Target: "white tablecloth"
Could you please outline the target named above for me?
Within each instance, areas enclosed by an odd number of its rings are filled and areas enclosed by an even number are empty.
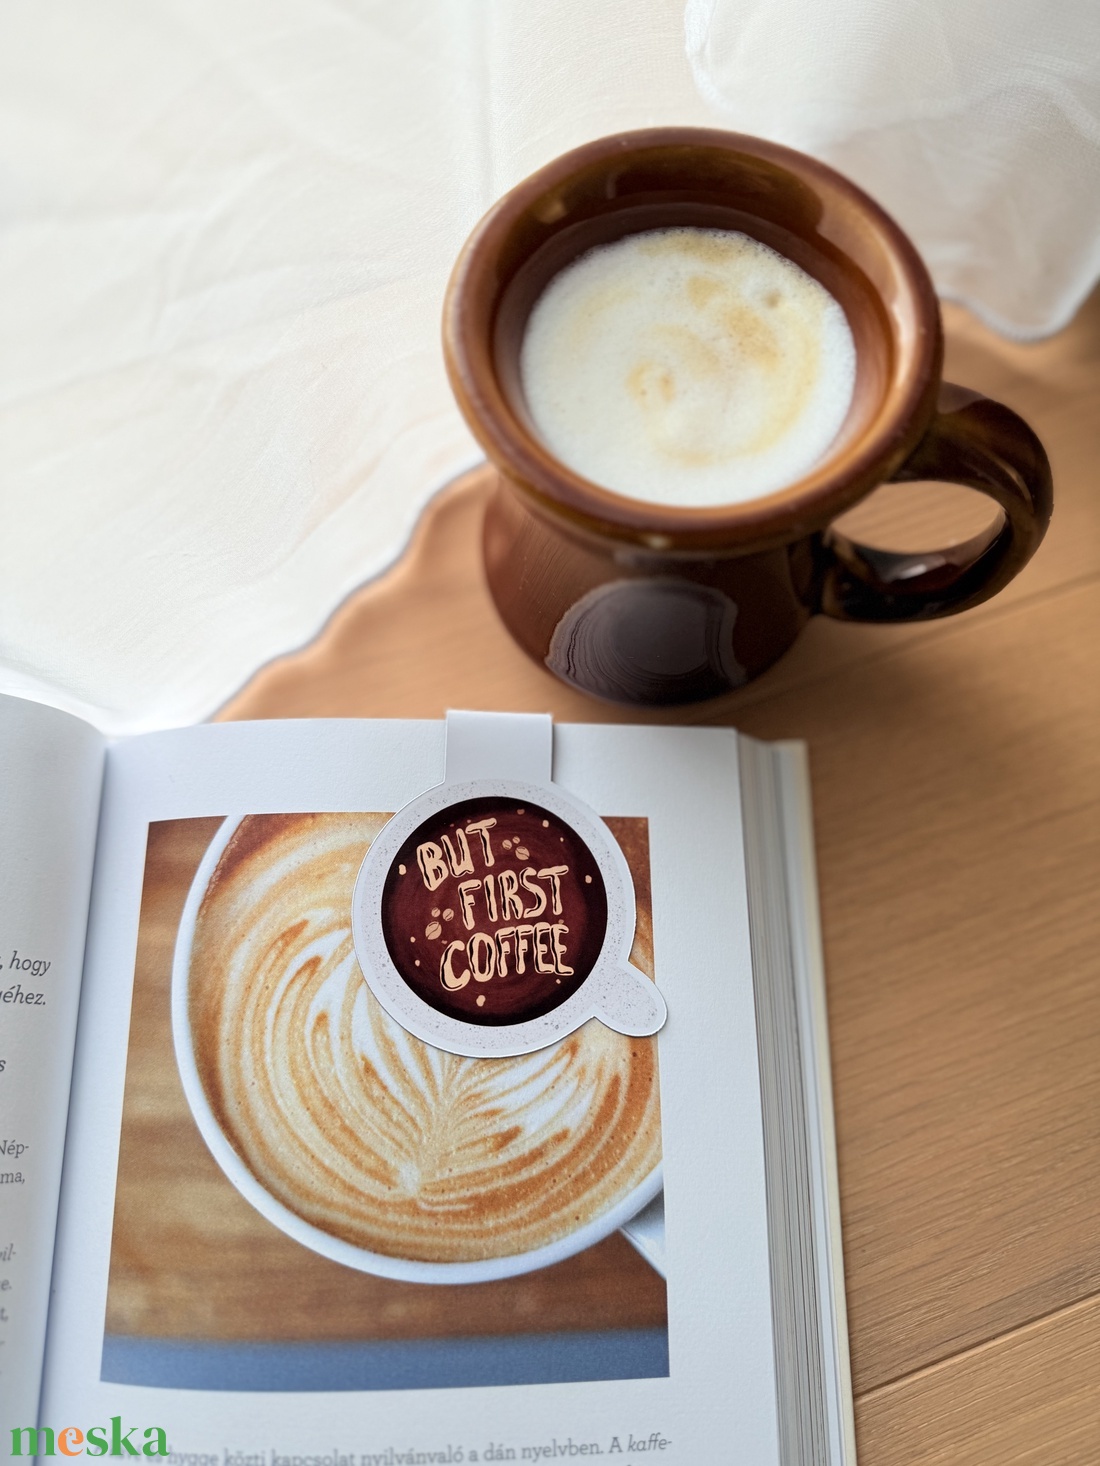
[[[44,0],[5,8],[0,29],[0,689],[30,692],[120,732],[186,722],[210,713],[265,660],[311,637],[342,597],[395,558],[428,496],[477,456],[447,391],[438,344],[440,305],[451,262],[469,228],[499,192],[557,153],[600,133],[666,122],[724,125],[771,136],[825,156],[872,189],[917,237],[941,286],[1004,327],[1031,334],[1060,325],[1098,274],[1098,6],[931,0],[689,0],[602,0],[402,0],[402,4],[303,0]]]

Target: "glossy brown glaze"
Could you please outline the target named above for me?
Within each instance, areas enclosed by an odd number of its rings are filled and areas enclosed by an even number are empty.
[[[852,183],[817,161],[759,139],[703,129],[657,129],[598,140],[555,160],[501,199],[476,228],[456,264],[444,309],[444,350],[458,405],[502,478],[485,523],[485,557],[490,589],[506,625],[530,654],[568,682],[601,697],[639,705],[697,701],[739,686],[777,660],[816,610],[850,619],[901,620],[951,613],[992,595],[1026,562],[1040,541],[1050,512],[1050,470],[1034,435],[1005,408],[937,415],[942,355],[941,319],[930,279],[912,244],[887,215]],[[637,231],[678,225],[739,229],[778,250],[819,280],[843,306],[857,347],[856,383],[847,419],[824,461],[781,492],[717,509],[656,505],[609,492],[575,474],[549,453],[533,430],[519,384],[519,351],[529,311],[550,279],[584,251]],[[828,532],[831,521],[882,483],[895,477],[955,479],[992,495],[1005,511],[1004,528],[958,563],[946,554],[894,564]]]
[[[943,550],[904,555],[863,546],[830,529],[820,542],[824,557],[817,609],[839,619],[881,622],[924,620],[959,612],[985,601],[1004,587],[1031,557],[1044,536],[1052,511],[1052,483],[1048,460],[1041,444],[1028,425],[1008,408],[963,388],[945,382],[940,389],[937,414],[912,455],[893,476],[892,481],[947,481],[962,484],[990,496],[1002,509],[1002,518],[981,534]]]

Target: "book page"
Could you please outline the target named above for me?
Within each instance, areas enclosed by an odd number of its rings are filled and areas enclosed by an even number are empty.
[[[105,744],[94,728],[63,712],[15,698],[0,697],[0,1144],[0,1422],[34,1424],[39,1395],[55,1225]]]
[[[605,1457],[614,1462],[778,1461],[761,1114],[734,733],[725,731],[557,726],[553,733],[553,782],[604,816],[630,873],[637,909],[629,960],[664,995],[669,1018],[655,1038],[628,1038],[593,1019],[548,1048],[510,1058],[459,1058],[412,1037],[369,1001],[350,935],[357,873],[397,812],[444,777],[444,724],[323,722],[222,725],[134,739],[111,751],[91,920],[41,1419],[49,1427],[116,1427],[141,1449],[164,1441],[178,1466],[389,1466],[406,1461],[487,1462]],[[452,848],[457,870],[476,869],[461,887],[426,863],[440,894],[408,939],[435,953],[484,894],[474,834]],[[555,832],[523,806],[498,830],[497,871]]]

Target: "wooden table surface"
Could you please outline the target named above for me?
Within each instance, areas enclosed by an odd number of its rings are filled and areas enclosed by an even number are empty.
[[[552,711],[558,719],[730,723],[761,738],[800,737],[810,744],[827,965],[848,1295],[861,1466],[1059,1466],[1100,1462],[1100,739],[1100,295],[1059,336],[1038,345],[1009,344],[949,307],[947,376],[1009,403],[1036,427],[1054,463],[1057,508],[1048,538],[1032,565],[997,599],[960,618],[903,628],[853,627],[817,618],[788,657],[755,683],[718,703],[672,714],[634,715],[585,699],[526,659],[498,624],[481,577],[478,535],[487,479],[483,470],[449,488],[432,503],[400,564],[344,604],[312,645],[263,669],[224,712],[224,717],[441,716],[448,706]],[[854,515],[865,538],[902,548],[926,548],[966,534],[985,505],[954,489],[884,489]]]

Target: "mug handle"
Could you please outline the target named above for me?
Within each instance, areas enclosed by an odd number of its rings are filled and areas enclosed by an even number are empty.
[[[934,619],[967,610],[996,594],[1025,566],[1044,536],[1053,509],[1050,465],[1041,443],[1025,422],[1008,408],[967,389],[945,383],[940,388],[937,412],[918,446],[888,482],[936,480],[960,484],[989,495],[1002,509],[1001,520],[968,541],[937,551],[902,554],[863,545],[831,527],[822,534],[818,546],[825,559],[818,610],[838,620],[891,623]]]

